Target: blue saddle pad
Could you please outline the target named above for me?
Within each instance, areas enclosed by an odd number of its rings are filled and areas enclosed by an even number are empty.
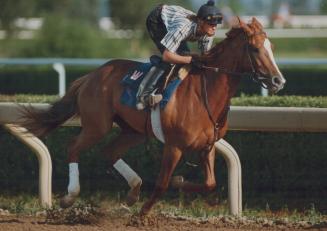
[[[124,90],[120,99],[120,102],[125,105],[135,108],[136,108],[136,96],[139,86],[142,81],[144,77],[149,71],[153,65],[152,63],[142,63],[137,66],[137,67],[130,70],[128,72],[124,77],[120,83],[124,86]],[[180,78],[176,78],[176,79],[170,82],[167,86],[163,93],[163,100],[159,103],[160,107],[160,108],[164,108],[168,102],[171,96],[181,82]]]

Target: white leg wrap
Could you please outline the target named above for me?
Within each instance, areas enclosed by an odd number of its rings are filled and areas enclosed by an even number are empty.
[[[78,163],[70,163],[69,166],[69,180],[68,191],[68,195],[73,196],[75,197],[79,195],[80,190],[79,177]]]
[[[121,159],[120,159],[113,165],[116,170],[125,178],[131,188],[133,188],[137,186],[138,184],[142,182],[141,178],[137,175],[137,173],[133,170]]]

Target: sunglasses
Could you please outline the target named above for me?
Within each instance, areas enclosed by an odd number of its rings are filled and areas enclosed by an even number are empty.
[[[210,25],[214,25],[221,24],[223,19],[223,16],[221,15],[209,15],[203,19],[205,20],[203,21],[207,21],[205,22]]]

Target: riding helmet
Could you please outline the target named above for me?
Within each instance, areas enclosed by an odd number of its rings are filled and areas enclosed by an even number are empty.
[[[220,11],[215,5],[215,4],[214,0],[209,0],[208,2],[200,7],[197,13],[197,17],[202,20],[203,20],[209,24],[214,25],[219,24],[223,23],[222,22],[223,17]]]

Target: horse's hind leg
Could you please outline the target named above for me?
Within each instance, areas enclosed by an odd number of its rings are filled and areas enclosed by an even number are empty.
[[[107,126],[104,125],[100,127],[93,123],[92,125],[90,124],[84,126],[80,134],[74,139],[73,139],[68,148],[69,175],[68,195],[64,196],[60,201],[60,207],[65,208],[70,207],[74,203],[76,198],[79,194],[80,190],[79,178],[78,161],[80,152],[92,146],[102,139],[107,133],[111,129],[112,123],[106,123]]]
[[[143,183],[141,179],[134,170],[133,170],[121,159],[122,155],[126,153],[130,148],[136,145],[145,141],[145,136],[127,127],[123,127],[121,132],[118,137],[105,147],[104,152],[110,163],[126,180],[131,188],[127,195],[126,202],[128,206],[130,206],[137,202],[139,198],[141,184]]]

